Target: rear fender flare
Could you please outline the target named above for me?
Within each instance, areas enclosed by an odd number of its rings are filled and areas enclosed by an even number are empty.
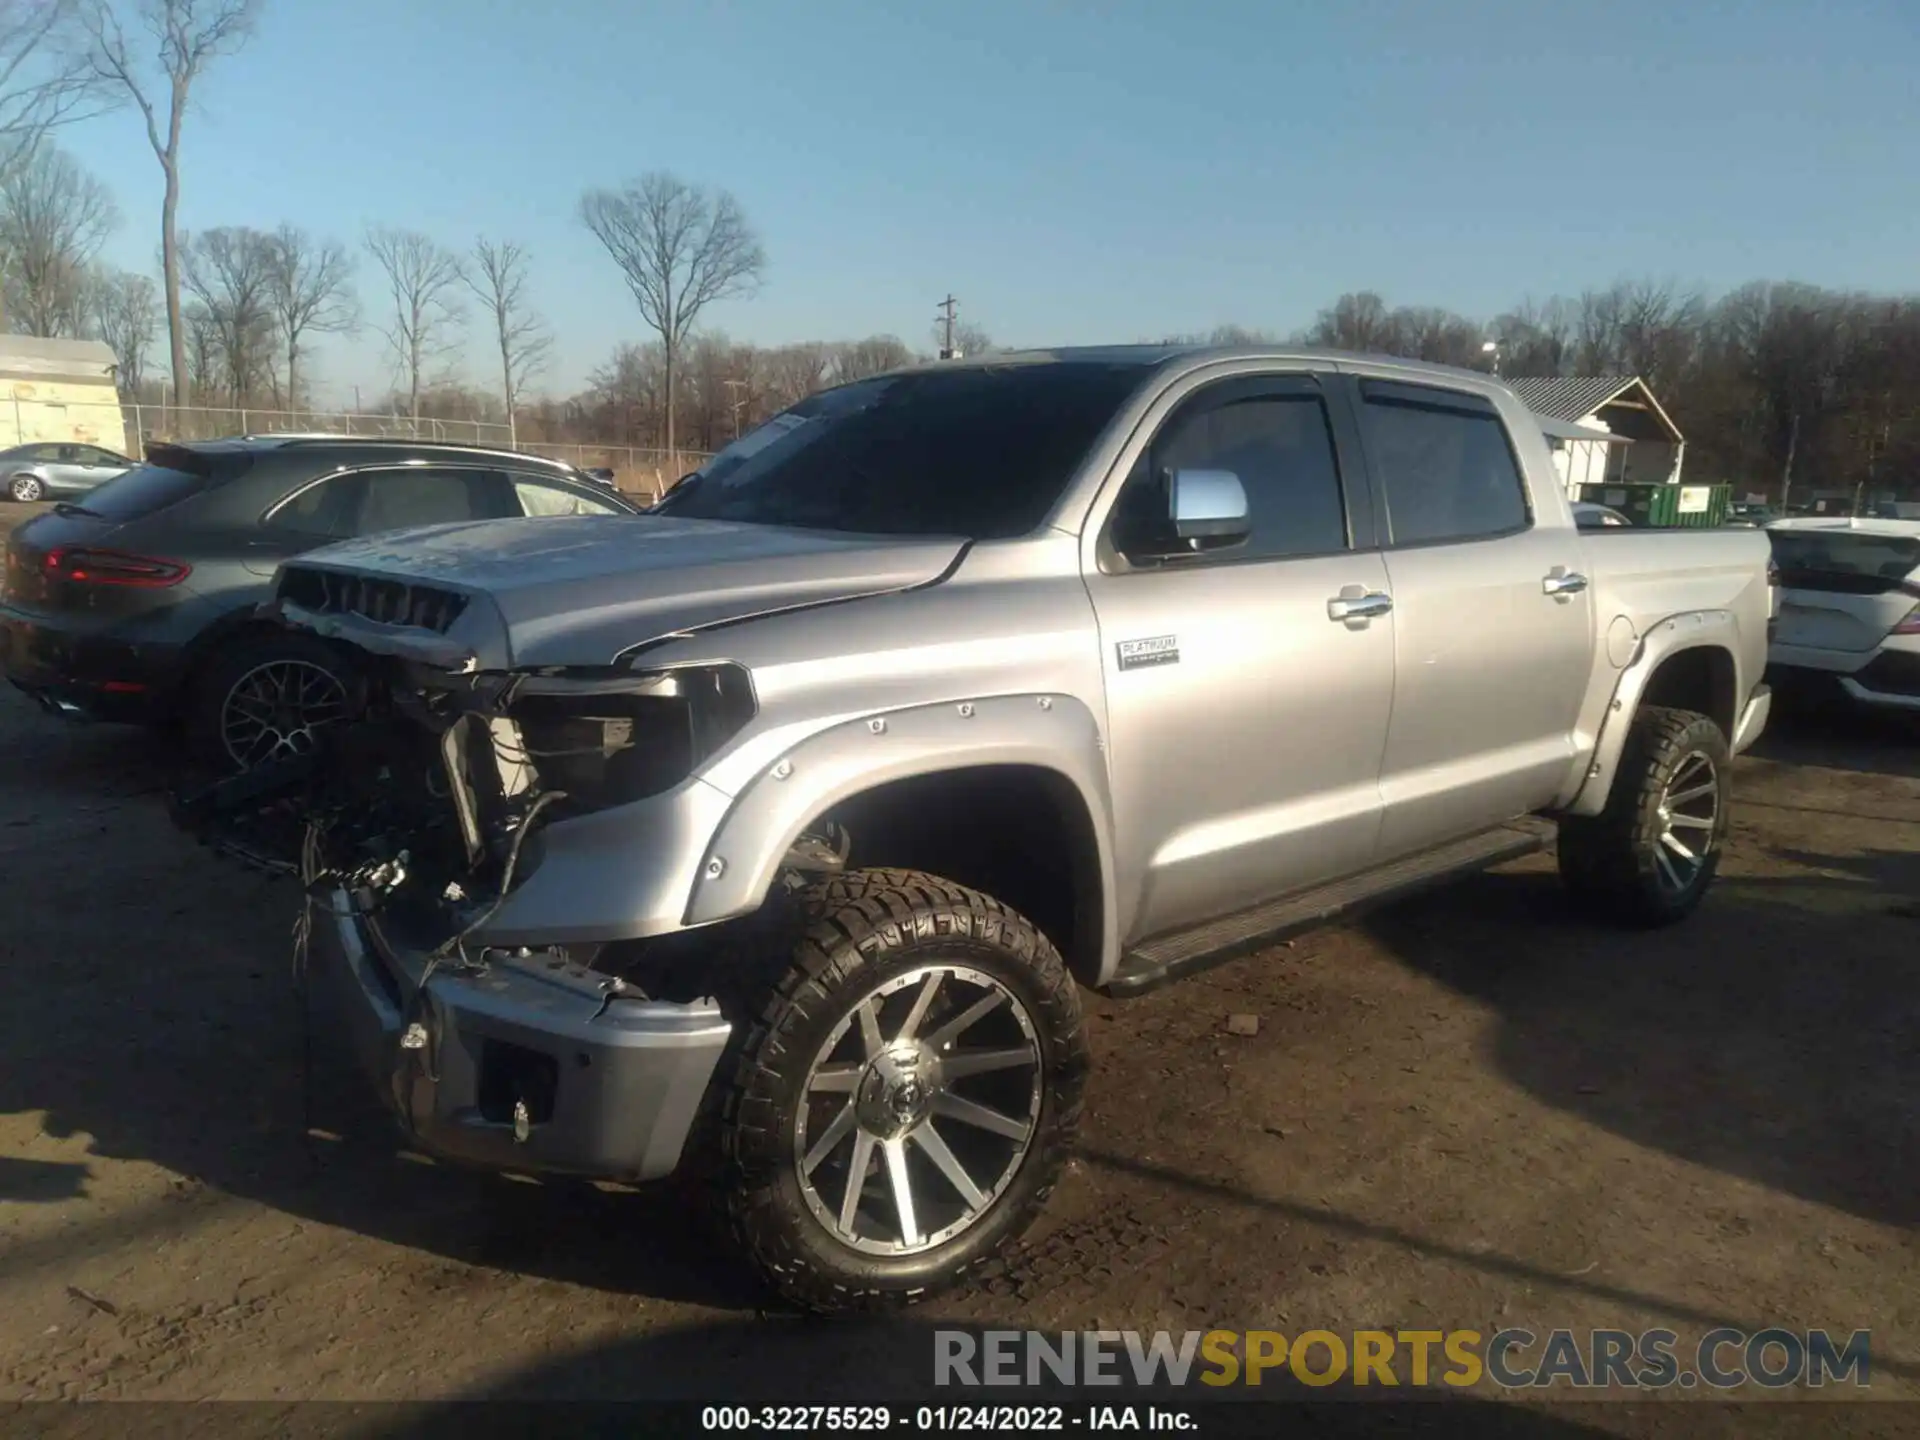
[[[1077,699],[1059,695],[1011,695],[893,710],[835,723],[789,748],[743,787],[712,836],[690,892],[684,924],[703,925],[750,913],[762,904],[792,848],[810,822],[842,802],[889,782],[978,766],[1028,766],[1053,772],[1068,781],[1086,808],[1097,850],[1102,926],[1101,973],[1111,970],[1117,956],[1112,814],[1102,735],[1090,710]]]
[[[1700,610],[1671,615],[1650,626],[1640,638],[1634,656],[1620,674],[1587,767],[1572,778],[1557,800],[1559,813],[1577,816],[1597,816],[1605,808],[1631,726],[1650,682],[1665,661],[1685,651],[1702,647],[1726,652],[1734,662],[1736,711],[1753,679],[1740,673],[1741,637],[1737,618],[1731,610]]]

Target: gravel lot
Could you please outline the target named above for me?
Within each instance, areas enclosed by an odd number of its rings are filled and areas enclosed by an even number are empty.
[[[883,1328],[770,1317],[667,1196],[457,1173],[405,1153],[356,1085],[321,1057],[305,1141],[285,887],[197,852],[168,826],[153,741],[134,731],[61,726],[9,690],[0,696],[0,1057],[0,1397],[428,1399],[461,1395],[860,1397],[881,1378],[919,1386],[931,1365],[923,1320],[1047,1328],[1670,1327],[1691,1338],[1714,1325],[1873,1328],[1875,1398],[1920,1396],[1920,742],[1855,724],[1780,731],[1737,769],[1738,815],[1717,891],[1690,925],[1649,936],[1618,936],[1572,920],[1544,857],[1243,961],[1138,1001],[1088,1000],[1098,1065],[1083,1150],[1041,1229],[985,1287]],[[1672,1408],[1579,1407],[1579,1430],[1658,1430]],[[1909,1409],[1852,1405],[1844,1419],[1891,1433]],[[1227,1035],[1229,1014],[1258,1015],[1257,1036]]]

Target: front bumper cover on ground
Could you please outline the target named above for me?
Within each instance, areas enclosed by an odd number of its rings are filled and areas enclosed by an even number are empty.
[[[443,964],[428,975],[427,956],[393,944],[375,918],[351,910],[346,892],[335,892],[326,908],[316,907],[311,968],[317,999],[415,1143],[431,1153],[481,1166],[639,1180],[657,1179],[674,1171],[732,1026],[711,1000],[676,1003],[647,999],[616,980],[573,963],[560,951],[517,953],[489,951],[477,966]]]

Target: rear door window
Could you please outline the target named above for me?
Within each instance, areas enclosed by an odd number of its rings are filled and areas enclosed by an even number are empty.
[[[357,476],[337,476],[307,486],[274,509],[266,518],[267,528],[324,538],[345,538],[352,534],[353,513],[357,504]]]
[[[1491,405],[1478,397],[1422,386],[1369,381],[1362,385],[1362,420],[1365,445],[1385,494],[1392,543],[1397,546],[1487,539],[1523,530],[1531,523],[1527,494],[1503,425]]]
[[[494,472],[432,467],[409,467],[359,473],[360,491],[350,533],[360,536],[433,525],[516,516],[522,514],[504,477]]]
[[[621,508],[597,497],[587,495],[568,487],[522,477],[514,477],[513,482],[515,494],[525,514],[530,517],[553,517],[587,515],[615,515],[625,513]]]
[[[143,465],[114,478],[88,492],[79,503],[81,509],[96,516],[117,522],[128,522],[158,513],[200,493],[209,483],[207,478],[155,465]]]

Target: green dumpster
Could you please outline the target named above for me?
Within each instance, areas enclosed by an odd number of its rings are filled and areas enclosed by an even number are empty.
[[[1579,500],[1612,508],[1626,516],[1634,526],[1647,528],[1714,527],[1726,524],[1731,498],[1731,485],[1641,484],[1588,484],[1580,487]]]

